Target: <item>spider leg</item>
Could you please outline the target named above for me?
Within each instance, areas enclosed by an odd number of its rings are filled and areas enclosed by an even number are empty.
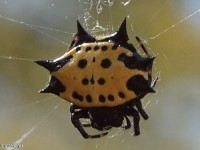
[[[82,124],[80,120],[80,118],[89,118],[88,112],[85,110],[83,110],[75,111],[72,104],[72,107],[70,109],[71,113],[72,111],[71,116],[71,121],[74,126],[75,127],[76,127],[84,138],[98,138],[104,136],[108,134],[108,132],[104,132],[100,134],[92,135],[88,135],[88,134],[84,129],[83,127],[85,126],[89,127],[91,125],[89,124]]]
[[[136,39],[143,50],[147,56],[147,57],[151,57],[151,55],[149,54],[147,50],[143,44],[141,40],[137,35],[136,38]]]
[[[124,109],[126,110],[125,114],[126,112],[126,115],[131,116],[133,117],[134,127],[134,135],[136,136],[140,134],[140,129],[139,125],[140,117],[138,111],[136,109],[132,108],[128,107],[130,108]]]
[[[89,123],[82,123],[82,126],[85,127],[91,127],[91,124]]]
[[[74,113],[80,110],[80,109],[82,109],[77,106],[73,104],[70,106],[70,112],[73,113]]]
[[[78,112],[72,113],[71,116],[71,122],[73,123],[74,127],[76,127],[82,135],[84,138],[88,138],[89,136],[85,131],[79,119],[82,118],[83,118],[83,114],[82,111],[80,111]]]
[[[80,111],[80,108],[77,106],[73,104],[70,106],[70,112],[72,113],[76,113],[74,112]],[[82,127],[91,127],[91,124],[90,123],[86,124],[88,123],[80,123],[84,126]],[[89,116],[87,114],[85,118],[87,119],[88,118],[89,120]]]
[[[144,119],[147,120],[149,117],[145,111],[144,110],[142,106],[142,104],[140,100],[139,99],[135,100],[135,103],[134,103],[139,112]]]
[[[125,129],[129,129],[131,127],[131,123],[129,119],[125,114],[124,117],[126,120],[126,126],[124,126]]]
[[[151,84],[152,89],[154,87],[155,87],[156,84],[159,79],[159,76],[156,76],[156,77]]]

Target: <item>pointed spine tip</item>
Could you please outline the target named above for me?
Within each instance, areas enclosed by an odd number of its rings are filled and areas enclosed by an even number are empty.
[[[37,61],[34,61],[35,63],[43,67],[49,71],[51,72],[54,71],[55,67],[55,66],[53,62],[54,61],[48,60],[41,60]]]
[[[41,93],[50,93],[52,92],[48,92],[46,89],[46,88],[43,89],[38,92]]]
[[[119,32],[118,30],[119,34],[121,31],[121,35],[122,33],[127,35],[126,22],[126,17],[121,24],[119,28]]]
[[[126,46],[128,39],[129,41],[128,33],[127,35],[126,21],[126,17],[119,27],[119,30],[116,32],[115,33],[112,38],[112,40],[113,40],[117,43],[121,44],[125,44]]]
[[[51,81],[46,87],[39,91],[39,93],[53,93],[53,87],[51,83]]]
[[[156,93],[156,92],[151,86],[148,91],[150,93]]]
[[[145,62],[147,65],[151,65],[153,62],[155,58],[156,57],[147,57],[145,61]]]
[[[78,20],[77,21],[77,34],[76,35],[78,39],[76,44],[79,43],[79,44],[82,43],[87,42],[85,43],[89,42],[87,43],[91,42],[95,42],[96,39],[85,30],[82,26]]]
[[[122,23],[122,25],[126,25],[126,17],[125,17]]]
[[[57,95],[61,94],[60,93],[65,91],[66,89],[64,85],[62,85],[62,84],[58,79],[53,76],[52,76],[48,85],[43,89],[38,92],[43,93],[51,93]]]
[[[154,61],[155,57],[154,56],[152,57],[148,57],[147,60],[150,64],[151,63]]]
[[[83,35],[87,34],[87,33],[82,26],[78,20],[77,21],[77,27],[78,35],[81,36],[79,35]]]
[[[78,28],[82,27],[79,21],[77,19],[77,28],[80,29]]]

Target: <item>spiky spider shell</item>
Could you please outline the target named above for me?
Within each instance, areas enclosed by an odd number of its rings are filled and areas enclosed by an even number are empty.
[[[144,97],[147,93],[154,92],[151,85],[152,79],[152,66],[154,58],[147,54],[147,57],[140,56],[133,45],[127,42],[129,39],[127,34],[126,25],[126,20],[124,20],[118,31],[111,35],[99,38],[96,38],[85,31],[78,21],[77,23],[78,31],[74,37],[68,51],[62,56],[54,60],[35,61],[40,65],[50,71],[51,77],[49,84],[40,92],[45,93],[52,93],[57,95],[63,99],[80,107],[88,108],[91,107],[113,107],[121,105],[134,100],[139,97]]]

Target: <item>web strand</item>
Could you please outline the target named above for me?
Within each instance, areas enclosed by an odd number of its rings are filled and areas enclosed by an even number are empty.
[[[69,47],[69,46],[70,45],[65,42],[45,32],[39,29],[43,29],[57,32],[67,34],[74,34],[72,33],[67,32],[57,29],[55,29],[47,27],[40,26],[27,23],[23,22],[24,21],[19,21],[11,18],[5,17],[0,14],[0,18],[13,22],[18,23],[16,24],[21,24],[29,27],[34,30],[35,30],[49,38],[50,38],[56,41]]]
[[[22,142],[30,136],[32,132],[33,133],[47,118],[52,114],[53,114],[58,107],[62,102],[61,100],[57,105],[53,107],[51,111],[42,118],[41,121],[36,124],[26,132],[23,134],[22,135],[19,139],[18,139],[12,144],[16,147],[9,147],[5,150],[18,150],[17,146],[22,145]]]
[[[27,61],[34,62],[34,60],[33,59],[23,58],[10,56],[0,56],[1,59],[16,60],[19,61]]]
[[[197,10],[191,14],[185,17],[176,23],[170,26],[159,33],[149,38],[151,40],[153,40],[167,32],[177,26],[183,23],[193,16],[199,13],[200,11],[200,9]]]

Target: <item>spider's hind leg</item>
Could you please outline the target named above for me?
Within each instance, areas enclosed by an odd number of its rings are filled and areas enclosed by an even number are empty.
[[[139,112],[144,119],[147,120],[149,117],[145,111],[142,106],[141,100],[138,99],[134,101],[136,102],[134,103]]]
[[[132,107],[127,107],[125,110],[126,115],[131,116],[133,117],[134,129],[134,135],[136,136],[140,134],[140,126],[139,128],[140,117],[138,111]]]

